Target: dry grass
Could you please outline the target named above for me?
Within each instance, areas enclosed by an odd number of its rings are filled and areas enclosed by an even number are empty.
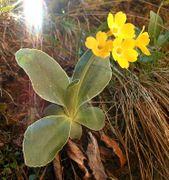
[[[160,73],[156,70],[147,75],[143,76],[139,79],[135,74],[129,71],[127,72],[120,72],[116,69],[114,72],[114,78],[115,82],[113,82],[110,92],[109,101],[111,98],[112,104],[107,112],[109,115],[109,122],[112,122],[114,124],[111,128],[121,142],[125,148],[126,154],[128,158],[128,165],[131,170],[131,180],[134,173],[133,170],[132,161],[133,157],[138,164],[140,171],[141,179],[155,179],[153,178],[162,179],[168,179],[169,175],[168,167],[169,159],[169,142],[167,136],[168,131],[169,133],[168,116],[169,99],[168,82],[167,78],[168,74],[168,69],[160,69]]]

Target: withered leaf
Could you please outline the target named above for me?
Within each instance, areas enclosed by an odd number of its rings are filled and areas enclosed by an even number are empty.
[[[89,132],[90,142],[88,145],[87,149],[87,153],[86,151],[88,157],[89,165],[89,166],[92,171],[93,177],[97,180],[106,180],[107,178],[107,176],[104,170],[104,168],[101,160],[100,155],[98,144],[96,138],[92,135],[93,134]]]
[[[81,150],[73,141],[69,140],[67,144],[67,151],[69,158],[76,162],[81,170],[83,171],[85,175],[84,175],[83,179],[86,180],[90,179],[91,176],[86,166],[85,165],[85,161],[87,161],[87,159],[83,152]]]
[[[126,156],[124,155],[117,142],[111,138],[110,138],[106,135],[103,133],[101,133],[101,140],[105,143],[107,147],[111,148],[116,155],[118,156],[120,163],[121,167],[123,167],[125,165],[126,161]]]

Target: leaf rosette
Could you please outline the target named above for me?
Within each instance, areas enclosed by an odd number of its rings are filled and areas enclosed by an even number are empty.
[[[40,97],[52,103],[54,103],[45,109],[45,117],[35,122],[28,127],[24,135],[23,148],[25,162],[27,166],[38,167],[43,166],[52,161],[57,153],[60,151],[67,142],[69,138],[76,139],[80,139],[82,132],[82,125],[94,131],[101,130],[104,126],[104,121],[105,117],[103,111],[96,107],[88,106],[89,101],[103,91],[111,79],[112,75],[110,64],[109,57],[103,59],[95,56],[88,50],[80,59],[75,68],[72,78],[69,78],[66,73],[58,63],[51,57],[45,53],[39,50],[26,48],[18,51],[15,56],[18,64],[22,67],[30,79],[34,90]]]

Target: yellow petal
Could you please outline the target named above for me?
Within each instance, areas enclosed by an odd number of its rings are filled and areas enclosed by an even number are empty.
[[[116,47],[121,46],[122,42],[122,39],[120,38],[116,38],[113,42],[113,47]]]
[[[98,44],[97,40],[93,37],[91,37],[91,36],[87,38],[85,44],[86,47],[90,49],[96,48],[98,45]]]
[[[108,27],[111,29],[114,23],[114,18],[112,13],[109,13],[107,19]]]
[[[142,53],[143,53],[148,56],[152,55],[151,54],[149,50],[146,46],[139,46],[140,50],[141,48]]]
[[[96,48],[93,48],[92,51],[94,55],[99,56],[99,50],[96,46]]]
[[[112,56],[115,61],[118,61],[119,57],[116,52],[116,48],[113,48],[112,52]]]
[[[137,60],[138,54],[136,50],[132,49],[127,49],[129,50],[125,50],[124,53],[124,57],[127,61],[131,62],[135,62]]]
[[[147,46],[149,44],[150,40],[149,36],[147,32],[143,32],[145,33],[140,34],[136,40],[136,45],[141,46]]]
[[[118,59],[118,61],[119,65],[123,68],[127,68],[126,69],[129,67],[129,63],[125,58],[122,58]]]
[[[92,50],[94,55],[99,56],[97,57],[105,58],[110,55],[110,52],[108,51],[103,50],[105,49],[101,49],[101,50],[97,48],[93,49]]]
[[[108,38],[106,33],[104,32],[99,31],[99,33],[98,31],[96,35],[96,39],[98,42],[99,46],[104,46],[107,39]]]
[[[133,49],[135,46],[135,40],[133,39],[125,39],[122,44],[122,47],[125,49]]]
[[[106,33],[108,37],[113,35],[112,31],[111,30]]]
[[[126,14],[125,14],[121,11],[115,14],[115,24],[119,26],[120,27],[124,25],[127,19]]]
[[[103,51],[99,53],[99,55],[101,58],[105,58],[109,56],[110,54],[111,53],[107,51]]]
[[[105,50],[110,52],[112,50],[113,46],[113,41],[112,40],[108,40],[107,42],[106,40],[105,49]]]
[[[120,31],[120,32],[119,36],[125,39],[130,39],[134,38],[135,34],[135,26],[134,25],[130,23],[127,23],[123,25]]]

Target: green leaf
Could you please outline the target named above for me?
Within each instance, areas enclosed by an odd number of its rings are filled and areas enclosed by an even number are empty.
[[[65,115],[64,109],[62,107],[55,104],[53,104],[49,105],[46,109],[45,107],[44,114],[45,116],[58,115]],[[81,125],[75,122],[71,121],[71,125],[70,136],[71,139],[80,139],[82,135],[82,129]]]
[[[78,79],[81,81],[78,83],[78,87],[76,90],[76,98],[78,99],[79,105],[88,101],[103,91],[103,90],[107,85],[111,79],[112,75],[112,73],[110,65],[109,57],[104,59],[94,56],[91,51],[87,51],[80,59],[75,68],[75,69],[72,80],[74,81],[74,80]]]
[[[155,43],[159,36],[162,29],[163,23],[163,21],[161,17],[157,14],[152,11],[150,11],[150,20],[148,28],[148,32],[150,36],[150,37],[154,42]]]
[[[61,150],[68,140],[70,133],[70,129],[71,121],[65,116],[47,116],[37,121],[27,128],[27,129],[24,135],[23,148],[25,163],[27,166],[34,167],[39,167],[44,166],[53,160],[56,154]]]
[[[169,32],[165,32],[167,33],[160,35],[157,41],[157,45],[162,48],[163,47],[167,45],[168,43],[169,45]]]
[[[70,138],[73,139],[80,139],[82,135],[82,126],[81,125],[77,123],[72,121],[71,125]]]
[[[45,107],[44,114],[45,116],[56,115],[65,115],[64,109],[60,106],[53,104],[49,105],[46,109]],[[71,123],[70,138],[73,139],[80,139],[82,135],[82,129],[81,125],[77,123],[72,121]]]
[[[64,105],[64,97],[65,91],[69,83],[69,79],[65,72],[57,62],[51,57],[45,53],[39,50],[26,48],[18,51],[15,56],[16,56],[17,63],[23,68],[29,77],[32,83],[34,89],[37,94],[44,99],[53,103],[59,104],[60,105]]]
[[[86,107],[88,108],[82,106],[79,110],[75,118],[75,121],[85,126],[90,129],[94,130],[98,131],[96,130],[100,130],[104,127],[105,121],[105,116],[102,110],[96,107]]]
[[[44,109],[44,114],[45,116],[56,115],[65,115],[65,113],[63,107],[60,106],[55,104],[51,104]]]

